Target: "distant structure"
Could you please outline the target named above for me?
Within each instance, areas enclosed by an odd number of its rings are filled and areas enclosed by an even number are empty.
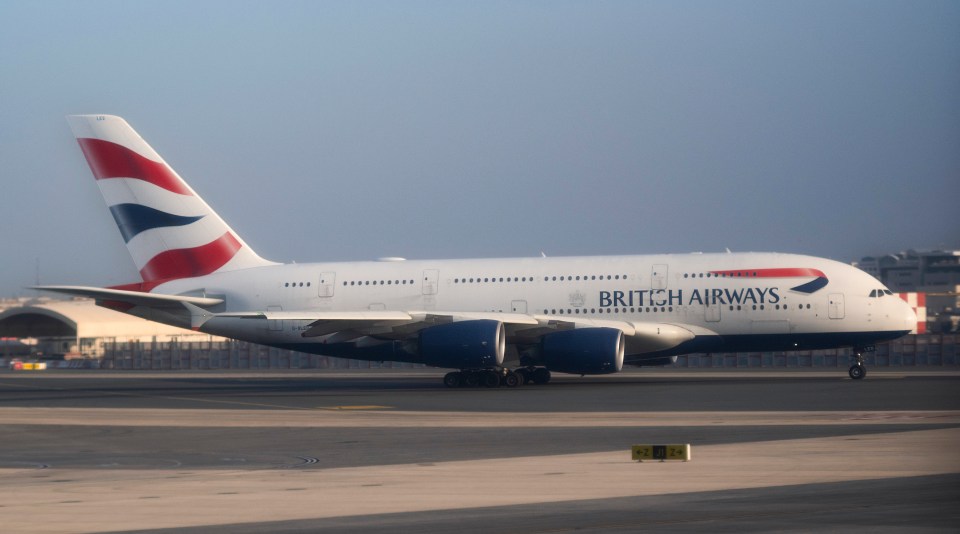
[[[900,293],[917,293],[921,302],[925,303],[929,332],[936,333],[957,332],[960,328],[960,251],[929,251],[923,252],[909,250],[904,252],[874,257],[865,257],[853,264],[878,279],[892,291]]]
[[[20,356],[27,352],[34,356],[58,359],[95,358],[102,356],[105,343],[124,342],[212,341],[220,338],[145,320],[95,305],[94,301],[89,299],[59,300],[42,298],[38,299],[15,299],[0,301],[0,341],[0,356]]]

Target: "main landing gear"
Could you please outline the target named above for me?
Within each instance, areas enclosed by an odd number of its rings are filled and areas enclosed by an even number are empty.
[[[506,368],[486,369],[469,369],[447,373],[443,379],[444,385],[451,388],[464,387],[475,387],[482,386],[490,388],[496,388],[502,386],[512,388],[531,383],[538,384],[545,384],[549,382],[551,377],[550,371],[545,368],[527,367],[512,371]]]
[[[851,379],[857,380],[862,379],[866,376],[866,369],[864,363],[863,350],[855,347],[853,355],[855,359],[855,363],[850,367],[848,372]]]

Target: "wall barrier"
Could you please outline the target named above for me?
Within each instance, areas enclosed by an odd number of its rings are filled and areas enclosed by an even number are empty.
[[[851,364],[851,348],[807,351],[712,354],[692,354],[679,356],[673,367],[690,368],[848,368]],[[960,367],[960,350],[958,346],[960,335],[954,334],[911,334],[894,341],[877,345],[875,351],[864,354],[865,365],[869,367]]]
[[[160,370],[197,369],[201,370],[232,369],[423,369],[424,365],[396,362],[374,362],[313,355],[237,341],[199,342],[109,342],[104,344],[104,356],[98,361],[100,369]],[[849,348],[811,351],[712,354],[692,354],[679,356],[673,367],[691,368],[847,368],[851,364]],[[955,334],[917,334],[877,346],[875,352],[865,354],[865,364],[870,367],[960,367],[959,335]]]
[[[424,365],[396,362],[374,362],[331,357],[302,353],[239,341],[228,340],[222,341],[188,342],[104,342],[102,357],[99,361],[99,369],[146,370],[202,370],[235,369],[249,370],[266,369],[405,369],[424,368]]]

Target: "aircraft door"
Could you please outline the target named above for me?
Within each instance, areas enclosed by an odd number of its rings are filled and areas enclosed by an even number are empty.
[[[336,272],[322,272],[320,278],[318,293],[320,298],[328,298],[334,296],[334,292],[336,277]]]
[[[667,289],[668,264],[656,264],[652,266],[651,273],[651,289],[656,290]]]
[[[710,322],[719,322],[721,318],[721,306],[715,303],[705,305],[705,321]]]
[[[268,319],[268,330],[272,332],[277,332],[283,330],[283,320],[273,319]],[[267,312],[278,312],[282,311],[282,306],[267,306]]]
[[[423,276],[422,295],[436,295],[438,292],[439,271],[434,269],[428,269],[423,271]]]
[[[844,296],[842,293],[828,294],[828,315],[830,319],[843,319],[845,315]]]

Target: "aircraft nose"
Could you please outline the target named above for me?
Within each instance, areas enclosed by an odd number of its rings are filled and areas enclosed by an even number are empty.
[[[903,300],[897,299],[898,307],[894,314],[891,314],[891,318],[898,322],[903,330],[910,331],[917,329],[917,314],[909,304]]]

